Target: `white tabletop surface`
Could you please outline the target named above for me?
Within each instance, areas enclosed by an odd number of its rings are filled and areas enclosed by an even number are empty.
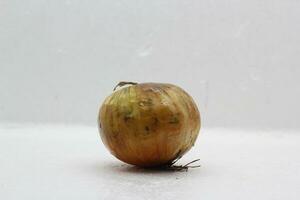
[[[201,167],[184,172],[149,171],[125,164],[117,160],[106,150],[101,141],[96,127],[47,125],[9,125],[1,124],[0,129],[0,200],[7,200],[28,199],[32,200],[83,199],[99,200],[112,199],[161,199],[165,200],[184,199],[188,200],[199,199],[207,200],[222,199],[231,199],[296,200],[300,200],[300,135],[296,132],[282,131],[272,132],[213,129],[202,130],[195,147],[179,161],[179,165],[200,157]]]

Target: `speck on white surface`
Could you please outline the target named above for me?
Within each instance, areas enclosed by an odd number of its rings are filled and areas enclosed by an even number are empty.
[[[300,136],[296,133],[287,134],[283,131],[273,132],[264,132],[220,129],[203,129],[195,147],[178,163],[183,164],[196,158],[200,158],[201,167],[184,172],[149,171],[131,166],[123,163],[114,158],[104,147],[98,135],[96,127],[45,125],[0,125],[0,199],[6,200],[29,199],[41,199],[45,200],[56,199],[93,199],[97,200],[112,199],[130,200],[139,199],[161,199],[165,200],[172,199],[245,199],[280,200],[284,199],[295,200],[300,198]]]

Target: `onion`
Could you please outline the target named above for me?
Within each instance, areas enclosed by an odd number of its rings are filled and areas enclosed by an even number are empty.
[[[182,89],[172,84],[156,83],[143,83],[139,84],[131,82],[121,82],[115,87],[130,84],[132,85],[119,89],[106,98],[100,109],[98,120],[98,124],[102,141],[112,154],[120,160],[129,164],[145,167],[168,166],[188,151],[194,144],[197,138],[200,128],[200,114],[196,105],[192,98]]]

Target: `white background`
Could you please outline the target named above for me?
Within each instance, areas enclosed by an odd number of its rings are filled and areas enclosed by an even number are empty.
[[[204,126],[209,127],[262,128],[299,129],[300,108],[299,104],[300,94],[299,80],[300,70],[300,2],[293,0],[255,0],[239,1],[235,0],[219,1],[212,0],[206,1],[155,1],[117,1],[41,0],[1,0],[0,8],[0,120],[11,122],[47,122],[70,123],[95,125],[98,109],[105,96],[109,95],[118,81],[157,82],[169,82],[181,86],[193,96],[198,104],[202,113]]]
[[[206,0],[175,1],[143,0],[92,0],[88,1],[70,0],[0,0],[0,199],[10,200],[25,199],[138,199],[229,199],[298,200],[300,196],[300,130],[300,67],[300,0]],[[104,98],[110,94],[113,88],[119,81],[152,82],[166,82],[175,84],[183,88],[194,98],[201,112],[203,128],[195,146],[178,164],[183,164],[200,157],[202,167],[185,172],[148,171],[124,164],[111,156],[101,143],[96,125],[98,110]]]

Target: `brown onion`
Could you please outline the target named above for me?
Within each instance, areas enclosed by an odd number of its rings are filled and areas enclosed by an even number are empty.
[[[194,101],[184,90],[172,84],[156,83],[145,83],[137,84],[130,82],[122,82],[117,86],[122,86],[126,84],[132,84],[131,86],[120,89],[114,92],[106,98],[100,109],[98,119],[98,123],[101,137],[103,142],[113,155],[119,159],[127,163],[138,166],[149,167],[167,165],[184,154],[194,145],[200,129],[200,114]]]

